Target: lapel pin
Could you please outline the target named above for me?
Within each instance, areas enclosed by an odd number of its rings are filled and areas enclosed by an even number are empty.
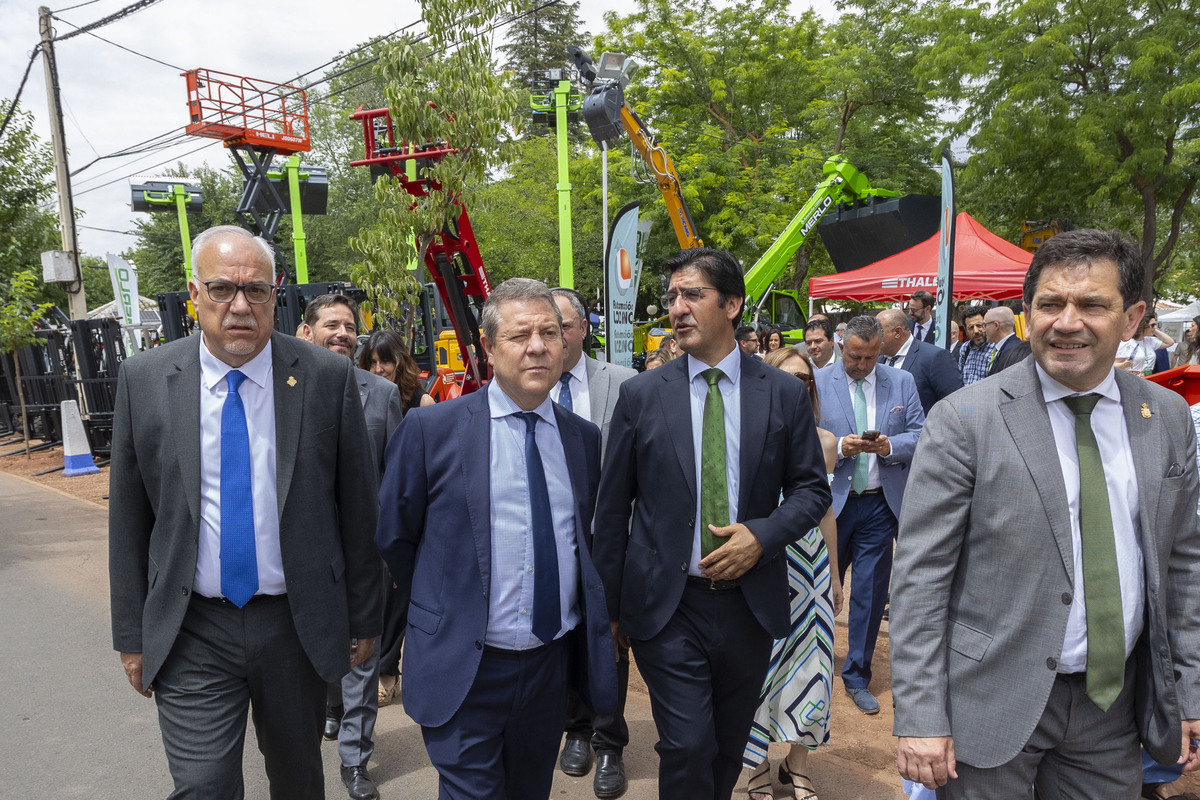
[[[1148,419],[1152,417],[1152,413],[1146,403],[1141,404],[1141,413],[1142,417]]]
[[[294,387],[297,383],[296,379],[292,376],[289,376],[287,383],[289,387]]]

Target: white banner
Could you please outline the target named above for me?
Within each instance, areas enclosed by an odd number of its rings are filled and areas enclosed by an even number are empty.
[[[954,257],[956,216],[953,175],[950,151],[944,148],[942,152],[942,199],[941,232],[939,243],[938,273],[936,287],[935,343],[948,350],[952,347],[950,322],[953,299],[953,261]]]
[[[136,270],[133,266],[119,256],[109,253],[106,257],[118,313],[118,319],[123,327],[137,326],[141,324],[140,311]]]
[[[618,212],[612,226],[607,247],[605,262],[607,301],[605,333],[608,362],[632,368],[633,348],[633,323],[636,313],[638,282],[640,278],[638,202],[627,204]]]

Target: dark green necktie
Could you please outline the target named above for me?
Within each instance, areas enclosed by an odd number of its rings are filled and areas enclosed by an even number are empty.
[[[1122,689],[1124,680],[1125,638],[1120,586],[1109,498],[1103,464],[1091,423],[1091,414],[1101,395],[1090,394],[1063,398],[1075,417],[1075,433],[1079,466],[1081,551],[1086,610],[1087,638],[1086,690],[1089,697],[1102,711],[1107,711]]]
[[[701,557],[707,557],[726,540],[712,534],[708,529],[709,523],[719,528],[729,525],[728,489],[726,477],[726,450],[723,399],[717,384],[723,374],[720,369],[712,368],[700,373],[708,385],[702,420],[701,473]]]

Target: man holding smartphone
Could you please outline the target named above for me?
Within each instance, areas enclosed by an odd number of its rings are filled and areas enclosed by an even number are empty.
[[[877,363],[883,339],[883,329],[876,317],[863,315],[850,320],[844,333],[843,360],[815,373],[822,412],[821,426],[838,436],[838,457],[832,484],[833,506],[837,519],[839,576],[844,580],[846,567],[853,564],[854,580],[850,595],[848,650],[842,673],[843,683],[859,710],[867,714],[879,713],[879,703],[869,690],[871,663],[889,587],[893,543],[910,462],[925,419],[915,382],[910,373]]]

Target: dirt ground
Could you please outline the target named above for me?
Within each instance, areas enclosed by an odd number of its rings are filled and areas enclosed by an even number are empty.
[[[814,754],[810,761],[814,781],[820,788],[823,777],[833,778],[841,769],[850,768],[862,774],[875,776],[880,786],[895,786],[897,791],[888,797],[904,797],[899,791],[900,780],[895,770],[895,741],[891,734],[893,710],[890,688],[890,668],[888,624],[884,621],[873,662],[874,674],[872,685],[881,706],[881,712],[873,716],[865,716],[857,710],[844,691],[840,681],[835,679],[831,717],[831,744]],[[84,476],[65,477],[60,470],[39,474],[64,465],[61,445],[31,453],[28,460],[24,454],[20,437],[0,436],[0,471],[23,478],[55,491],[107,507],[108,469],[102,467],[98,473]],[[846,610],[836,619],[834,676],[839,674],[846,651]],[[631,670],[629,702],[650,705],[647,691],[635,668]],[[1172,787],[1173,793],[1200,792],[1200,775],[1189,775]],[[852,588],[851,575],[847,581],[847,597]],[[35,440],[30,446],[41,444]],[[778,757],[773,749],[772,758]]]

